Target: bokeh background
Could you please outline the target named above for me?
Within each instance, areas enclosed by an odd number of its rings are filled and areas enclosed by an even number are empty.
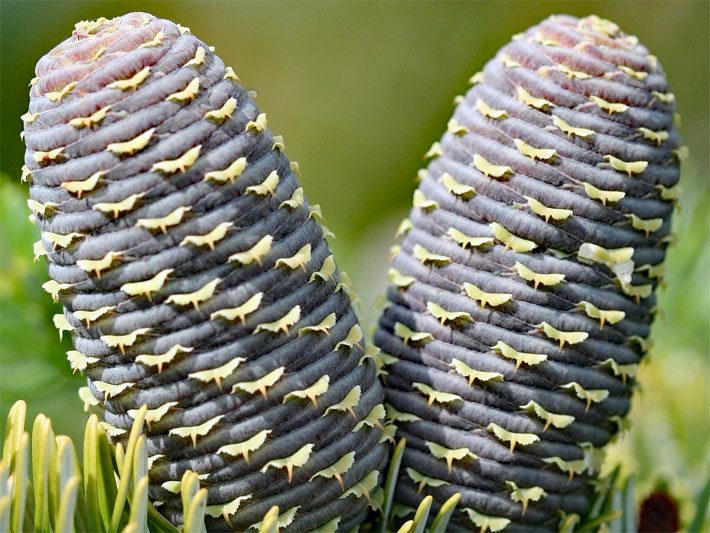
[[[24,151],[19,135],[22,126],[19,116],[26,111],[28,86],[37,58],[71,33],[75,21],[144,10],[189,26],[194,34],[213,46],[249,88],[258,90],[258,103],[269,116],[269,127],[285,137],[287,154],[302,165],[302,183],[311,202],[321,204],[329,227],[339,236],[333,245],[340,268],[348,271],[363,299],[366,323],[372,326],[386,281],[388,250],[398,223],[410,205],[416,171],[423,164],[422,155],[441,134],[452,110],[452,98],[467,90],[467,81],[510,37],[551,14],[564,13],[581,16],[593,13],[616,21],[625,32],[636,35],[659,58],[669,78],[682,118],[682,133],[691,155],[681,174],[685,192],[674,225],[679,241],[669,252],[667,287],[659,296],[660,316],[654,328],[651,363],[640,371],[641,388],[632,413],[633,429],[611,449],[607,467],[621,463],[625,472],[635,472],[640,496],[662,481],[684,501],[700,491],[710,466],[710,403],[707,390],[710,379],[710,248],[708,244],[710,189],[708,185],[710,4],[706,1],[627,2],[477,2],[471,3],[329,2],[42,2],[1,0],[0,11],[0,431],[12,401],[26,399],[31,415],[42,412],[52,416],[55,431],[79,439],[85,419],[76,391],[83,379],[71,374],[65,356],[69,339],[59,342],[51,317],[60,309],[40,287],[47,278],[44,264],[32,262],[32,244],[39,236],[27,219],[26,188],[18,182]],[[692,500],[681,507],[685,517],[693,513]]]

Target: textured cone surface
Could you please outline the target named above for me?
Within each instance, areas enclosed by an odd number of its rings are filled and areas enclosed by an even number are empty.
[[[655,305],[654,291],[661,279],[679,171],[673,99],[658,61],[632,37],[624,34],[612,23],[596,18],[552,17],[514,39],[472,79],[473,87],[460,99],[447,131],[428,154],[434,158],[423,172],[410,217],[399,229],[407,234],[393,261],[389,302],[375,338],[387,361],[386,391],[389,413],[407,443],[395,499],[410,508],[428,493],[440,504],[457,491],[463,495],[452,524],[469,529],[554,530],[562,512],[583,514],[588,508],[602,449],[624,426],[637,368],[643,356]]]
[[[30,93],[30,111],[25,117],[26,167],[23,177],[30,182],[32,218],[43,232],[35,254],[47,256],[51,281],[44,286],[62,302],[65,313],[54,318],[60,329],[72,331],[75,350],[68,353],[73,368],[85,371],[89,387],[79,393],[88,405],[102,405],[109,433],[118,440],[125,439],[137,410],[146,403],[151,498],[172,522],[182,522],[178,483],[186,469],[196,472],[208,490],[207,527],[211,530],[245,530],[259,522],[272,505],[281,508],[280,525],[291,531],[306,531],[327,524],[349,530],[361,523],[388,452],[381,429],[383,395],[373,358],[365,356],[361,331],[350,300],[352,289],[338,273],[322,230],[319,210],[305,201],[280,139],[272,136],[250,95],[208,46],[174,23],[136,12],[118,19],[79,23],[72,36],[39,61]]]

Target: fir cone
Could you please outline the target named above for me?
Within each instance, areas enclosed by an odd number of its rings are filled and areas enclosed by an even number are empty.
[[[89,387],[79,392],[87,405],[101,405],[111,437],[125,439],[137,410],[146,404],[151,498],[170,521],[182,523],[179,481],[186,470],[194,471],[208,490],[208,530],[244,530],[260,522],[268,509],[278,504],[287,531],[350,530],[362,522],[387,455],[380,419],[385,416],[373,351],[364,349],[363,336],[350,299],[354,295],[345,275],[338,272],[326,240],[318,206],[308,206],[280,137],[271,135],[265,118],[231,69],[207,45],[176,24],[137,12],[115,19],[78,23],[71,37],[38,61],[25,121],[26,164],[22,178],[30,183],[31,218],[42,230],[42,240],[35,245],[36,256],[47,256],[51,280],[43,286],[65,307],[54,323],[72,334],[75,349],[67,354],[73,369],[85,371]]]
[[[399,230],[406,235],[390,270],[389,306],[382,315],[375,342],[387,356],[386,392],[388,415],[398,423],[398,436],[408,439],[395,500],[411,508],[430,493],[439,505],[458,491],[463,495],[450,528],[539,531],[555,529],[561,514],[587,512],[602,449],[623,427],[655,309],[655,289],[661,281],[679,175],[679,138],[674,122],[674,101],[659,63],[634,37],[623,34],[615,24],[595,17],[580,19],[556,15],[518,36],[470,80],[475,85],[461,98],[445,133],[427,155],[432,158],[415,193],[413,210]]]

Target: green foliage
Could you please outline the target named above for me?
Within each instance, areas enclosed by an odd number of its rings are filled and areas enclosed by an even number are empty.
[[[145,451],[145,438],[141,434],[146,408],[139,413],[132,428],[126,451],[111,446],[104,429],[94,414],[86,424],[82,459],[68,436],[54,434],[50,419],[40,413],[35,419],[30,434],[25,430],[26,404],[20,400],[11,407],[7,420],[2,458],[0,462],[0,486],[0,530],[14,532],[28,531],[66,533],[74,531],[116,532],[154,531],[164,533],[177,532],[176,528],[164,519],[148,501],[147,457]]]
[[[82,459],[80,459],[71,439],[63,435],[55,436],[50,419],[40,413],[35,419],[30,434],[25,429],[27,407],[24,401],[17,401],[9,411],[0,466],[0,531],[14,533],[26,531],[65,533],[76,531],[136,533],[140,532],[175,533],[179,531],[154,508],[148,497],[148,464],[145,437],[142,433],[146,410],[146,405],[138,413],[132,426],[125,451],[121,445],[111,445],[104,429],[95,414],[90,417],[85,428]],[[208,489],[199,489],[198,475],[188,470],[182,477],[180,490],[184,509],[184,524],[181,529],[185,533],[201,533],[205,531],[204,520]],[[278,507],[273,507],[263,519],[258,533],[278,533]]]
[[[461,495],[457,493],[446,501],[441,507],[439,512],[434,519],[430,528],[431,533],[445,533],[450,519],[455,509],[461,498]]]
[[[709,476],[702,490],[696,499],[696,510],[695,515],[688,528],[688,531],[701,531],[703,528],[708,529],[707,516],[707,512],[710,501],[710,478]]]

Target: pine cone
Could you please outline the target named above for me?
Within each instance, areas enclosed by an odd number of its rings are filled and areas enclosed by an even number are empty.
[[[186,470],[195,471],[208,491],[208,530],[244,530],[261,521],[267,510],[277,504],[288,531],[306,531],[323,525],[348,531],[361,523],[387,455],[380,420],[385,414],[372,351],[364,349],[363,336],[350,300],[353,292],[344,274],[339,275],[320,223],[320,209],[307,203],[278,136],[272,136],[250,93],[210,47],[176,24],[139,12],[114,19],[78,23],[71,37],[38,61],[25,120],[26,163],[22,178],[31,183],[29,206],[43,235],[34,252],[48,259],[50,279],[44,286],[65,308],[54,320],[60,330],[71,331],[75,349],[67,353],[73,369],[85,371],[89,388],[79,392],[87,405],[101,404],[109,434],[121,442],[141,405],[146,404],[151,498],[170,521],[182,523],[179,481]]]
[[[389,306],[381,318],[375,342],[386,354],[388,415],[398,422],[398,436],[408,439],[395,501],[413,507],[429,493],[439,505],[458,491],[463,495],[451,527],[534,531],[555,529],[562,513],[586,513],[602,449],[625,425],[636,372],[643,357],[656,303],[654,290],[661,281],[679,175],[678,158],[683,155],[674,121],[674,100],[657,59],[613,23],[594,17],[580,19],[556,15],[516,37],[470,81],[475,85],[461,98],[445,133],[427,155],[433,158],[421,177],[411,214],[399,230],[407,234],[390,271]]]

